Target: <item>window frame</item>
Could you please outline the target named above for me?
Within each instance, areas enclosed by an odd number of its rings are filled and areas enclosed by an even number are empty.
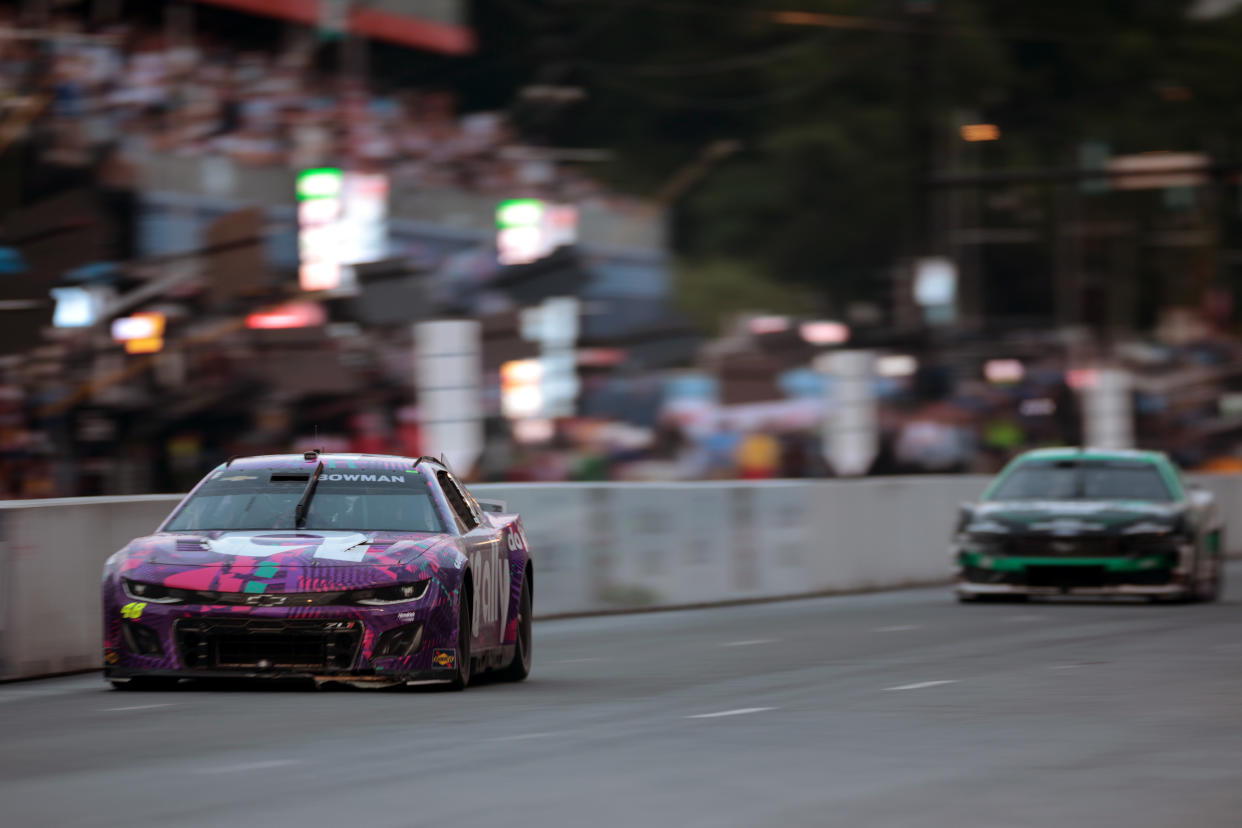
[[[436,471],[437,481],[462,534],[466,534],[482,526],[482,521],[458,483],[448,470],[442,469]],[[467,521],[463,516],[463,512],[470,519]]]

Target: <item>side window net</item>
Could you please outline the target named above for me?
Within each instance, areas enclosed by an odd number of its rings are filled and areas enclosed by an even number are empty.
[[[445,495],[454,511],[468,531],[477,527],[479,523],[463,496],[455,481],[445,472],[439,472],[437,476]]]

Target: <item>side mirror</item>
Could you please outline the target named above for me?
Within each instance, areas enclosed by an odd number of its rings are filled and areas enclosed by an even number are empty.
[[[954,533],[960,533],[969,524],[973,517],[973,508],[975,504],[968,502],[959,503],[958,512],[958,518],[954,529]]]
[[[476,498],[476,499],[483,511],[491,513],[506,513],[507,504],[505,501]]]

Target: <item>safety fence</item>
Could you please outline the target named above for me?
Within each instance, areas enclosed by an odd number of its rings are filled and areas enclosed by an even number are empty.
[[[505,500],[509,510],[521,513],[536,565],[536,616],[587,614],[891,588],[947,581],[950,570],[949,541],[959,504],[977,498],[988,479],[974,476],[921,476],[854,480],[621,484],[501,484],[472,486],[477,496]],[[131,539],[152,532],[179,499],[178,494],[0,503],[0,680],[93,668],[100,660],[100,574],[105,559]],[[1242,539],[1242,476],[1205,476],[1195,479],[1219,498],[1228,541]]]

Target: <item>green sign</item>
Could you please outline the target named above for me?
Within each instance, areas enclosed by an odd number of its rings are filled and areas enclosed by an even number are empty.
[[[298,175],[296,183],[296,194],[299,201],[328,198],[336,198],[341,195],[343,187],[343,174],[341,170],[336,168],[317,168],[303,171]]]
[[[525,198],[527,199],[512,199],[501,202],[497,207],[496,220],[498,229],[506,229],[539,226],[545,210],[544,203],[537,199]]]

